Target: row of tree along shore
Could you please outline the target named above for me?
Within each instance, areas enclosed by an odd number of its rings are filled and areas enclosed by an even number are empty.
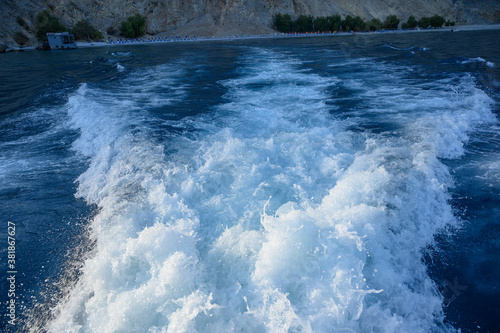
[[[374,31],[382,29],[398,29],[401,20],[394,15],[389,15],[384,22],[378,19],[373,19],[367,22],[358,16],[353,17],[348,14],[344,19],[339,15],[335,15],[324,17],[316,17],[300,15],[294,21],[289,14],[276,14],[273,18],[273,25],[276,30],[283,33],[289,33],[293,32],[302,33],[308,32],[359,31]],[[75,39],[86,40],[104,40],[103,33],[90,24],[87,20],[82,20],[78,22],[71,28],[65,27],[49,10],[45,10],[38,13],[35,18],[35,31],[31,31],[30,26],[20,17],[17,18],[17,22],[23,30],[27,31],[34,34],[41,40],[45,39],[47,33],[52,32],[56,33],[68,31],[74,35]],[[139,14],[129,17],[121,23],[120,31],[116,31],[111,27],[106,30],[107,35],[114,35],[118,33],[127,38],[136,38],[144,35],[146,19]],[[438,15],[430,17],[423,17],[416,21],[415,16],[410,16],[407,22],[402,23],[401,29],[429,28],[428,27],[438,28],[444,25],[449,26],[454,26],[455,22],[446,21],[444,18]],[[23,31],[17,31],[13,36],[15,41],[18,45],[22,46],[28,43],[29,39]]]
[[[389,15],[383,23],[380,19],[375,18],[367,22],[359,16],[352,17],[350,14],[343,18],[339,15],[335,15],[324,17],[317,17],[302,15],[293,20],[289,14],[276,14],[273,18],[273,25],[276,30],[283,33],[297,32],[298,33],[312,32],[341,31],[347,32],[352,31],[375,31],[383,29],[398,29],[401,20],[396,15]],[[439,28],[444,25],[449,26],[454,26],[456,22],[446,21],[443,17],[436,14],[431,17],[423,17],[418,20],[413,16],[410,16],[406,22],[402,23],[401,29],[414,29],[418,28],[425,29],[430,27],[435,28]]]
[[[45,40],[47,32],[48,33],[68,32],[74,35],[75,39],[86,40],[103,40],[104,36],[102,32],[97,29],[86,20],[82,20],[78,22],[72,27],[65,27],[49,10],[45,10],[38,13],[37,14],[34,21],[35,25],[35,30],[31,31],[29,25],[20,17],[17,18],[17,23],[25,30],[35,34],[36,37],[40,40]],[[122,22],[121,24],[119,33],[127,38],[133,38],[143,36],[145,32],[145,25],[146,21],[144,17],[137,13],[136,15],[128,17],[127,20]],[[29,42],[29,37],[20,30],[13,35],[14,40],[18,45],[22,46]],[[117,33],[113,28],[109,28],[106,32],[111,35]]]

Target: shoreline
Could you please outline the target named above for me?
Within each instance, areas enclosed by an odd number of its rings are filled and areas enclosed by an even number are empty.
[[[339,32],[317,33],[281,33],[277,32],[272,34],[248,35],[214,37],[194,37],[186,36],[186,38],[174,37],[165,37],[161,38],[152,36],[133,39],[121,39],[111,42],[75,42],[76,48],[87,48],[125,46],[150,45],[154,45],[174,43],[211,41],[228,41],[253,39],[292,38],[326,37],[339,36],[370,35],[390,34],[413,33],[450,32],[477,31],[500,30],[500,24],[489,25],[486,24],[482,25],[462,25],[450,27],[444,27],[435,29],[397,30],[386,30],[371,32]],[[6,53],[11,52],[38,51],[36,47],[25,47],[23,48],[14,48],[6,49]]]

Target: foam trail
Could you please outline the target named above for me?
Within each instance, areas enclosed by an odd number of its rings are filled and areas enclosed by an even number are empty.
[[[71,126],[82,131],[73,148],[90,158],[90,167],[79,179],[78,195],[100,208],[91,226],[97,248],[86,262],[80,280],[54,311],[55,317],[48,326],[50,331],[87,332],[240,332],[409,332],[454,331],[443,323],[442,300],[423,263],[421,250],[433,242],[434,235],[445,227],[456,225],[446,189],[453,184],[448,171],[438,158],[455,158],[461,155],[469,132],[482,123],[495,121],[490,111],[491,101],[468,77],[459,78],[462,91],[430,89],[423,83],[410,82],[397,91],[384,95],[394,82],[392,65],[371,60],[363,64],[369,68],[351,80],[323,77],[302,68],[302,62],[266,50],[252,49],[241,59],[240,76],[220,83],[227,88],[226,103],[215,107],[214,113],[182,120],[176,125],[198,129],[190,139],[172,135],[165,146],[151,139],[152,124],[146,120],[148,107],[175,103],[175,99],[159,96],[153,106],[148,100],[156,84],[175,87],[183,72],[158,67],[148,73],[128,74],[130,89],[149,81],[151,86],[130,98],[118,98],[96,88],[83,86],[70,98],[67,106]],[[405,134],[393,137],[385,133],[367,133],[348,130],[356,120],[335,117],[335,100],[328,91],[355,84],[366,107],[375,117],[384,109],[392,111],[383,115]],[[432,100],[426,109],[416,109],[421,97]],[[175,92],[180,99],[186,86]],[[147,80],[153,74],[163,80]],[[178,149],[166,154],[171,145]]]

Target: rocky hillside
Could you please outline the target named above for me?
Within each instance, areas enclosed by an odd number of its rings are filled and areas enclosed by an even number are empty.
[[[119,31],[120,22],[128,16],[139,13],[147,18],[146,29],[148,34],[186,34],[200,36],[212,36],[272,33],[271,23],[273,15],[277,13],[287,13],[294,17],[303,14],[315,16],[325,16],[333,14],[350,15],[358,15],[367,20],[374,18],[384,20],[387,15],[395,14],[405,21],[411,14],[418,18],[438,14],[460,24],[500,23],[500,2],[496,0],[416,0],[412,1],[402,0],[0,0],[2,11],[0,11],[0,42],[14,44],[13,34],[20,31],[30,38],[29,44],[37,43],[34,37],[34,18],[37,12],[47,8],[66,26],[71,27],[80,20],[85,19],[104,33],[111,30]]]

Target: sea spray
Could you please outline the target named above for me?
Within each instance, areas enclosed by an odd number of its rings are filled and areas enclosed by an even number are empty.
[[[193,130],[188,136],[168,133],[168,140],[153,140],[156,121],[144,121],[149,108],[167,108],[189,88],[174,89],[186,64],[177,65],[182,69],[171,70],[167,66],[131,73],[124,79],[135,96],[118,98],[100,88],[83,85],[68,100],[69,125],[82,133],[72,147],[89,159],[89,169],[78,178],[78,196],[100,208],[91,226],[96,245],[94,255],[86,261],[77,284],[55,310],[50,331],[157,332],[271,331],[338,332],[454,331],[443,322],[443,301],[422,260],[422,251],[441,229],[457,224],[449,200],[448,188],[454,184],[448,170],[439,158],[455,158],[461,155],[469,133],[476,125],[493,120],[489,108],[491,101],[468,76],[445,78],[451,86],[458,80],[462,89],[428,89],[429,81],[415,81],[392,89],[394,66],[403,72],[417,69],[375,60],[364,60],[360,74],[349,79],[315,74],[294,58],[257,47],[241,58],[238,77],[219,82],[226,88],[226,102],[214,107],[210,113],[176,120],[172,125]],[[355,120],[344,116],[332,90],[356,89],[361,102],[349,111]],[[372,121],[384,116],[391,130],[358,131],[356,118],[362,110],[372,113]],[[147,102],[159,85],[167,92],[176,92],[175,98],[155,94],[155,104]],[[419,102],[428,101],[424,109]],[[146,89],[138,88],[147,81]],[[164,80],[148,80],[160,76]]]

